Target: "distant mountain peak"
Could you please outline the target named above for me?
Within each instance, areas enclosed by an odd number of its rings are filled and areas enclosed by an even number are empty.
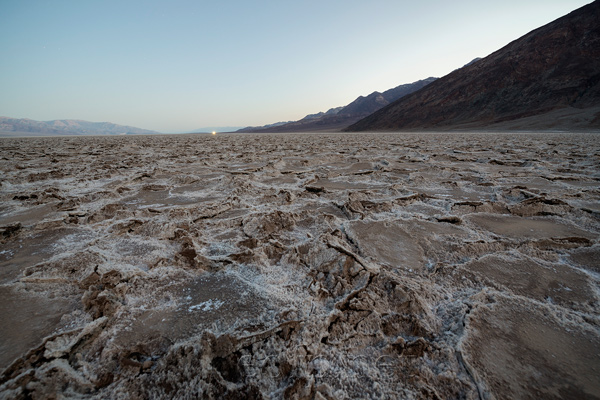
[[[240,130],[237,132],[297,132],[320,131],[338,131],[342,129],[394,101],[423,87],[438,79],[431,77],[426,79],[411,83],[398,86],[382,93],[375,91],[366,96],[360,96],[348,105],[329,109],[327,112],[321,112],[308,115],[297,121],[284,122],[258,127],[248,127]]]
[[[72,119],[64,120],[38,121],[26,118],[20,118],[0,117],[0,134],[17,136],[22,135],[113,135],[136,134],[155,134],[159,132],[134,127],[115,124],[107,122],[92,122]]]

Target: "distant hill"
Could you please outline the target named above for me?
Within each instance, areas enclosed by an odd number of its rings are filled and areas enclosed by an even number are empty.
[[[422,89],[404,97],[348,127],[345,131],[390,130],[499,129],[530,130],[548,129],[567,130],[581,130],[600,129],[600,2],[596,1],[523,36],[485,58],[474,62],[439,79]]]
[[[236,126],[221,126],[217,127],[207,127],[199,128],[189,133],[202,133],[219,132],[217,133],[224,132],[234,132],[244,127]]]
[[[348,105],[329,109],[328,111],[315,114],[310,114],[298,121],[284,122],[258,127],[248,127],[240,130],[237,132],[297,132],[320,131],[333,131],[340,130],[389,104],[394,101],[426,86],[438,78],[431,77],[426,79],[411,83],[398,86],[381,93],[376,91],[365,97],[361,96]]]
[[[29,119],[20,119],[5,117],[0,117],[0,135],[5,136],[33,136],[56,135],[112,135],[135,134],[156,134],[159,132],[128,126],[124,126],[106,122],[91,122],[79,120],[67,120],[37,121]]]

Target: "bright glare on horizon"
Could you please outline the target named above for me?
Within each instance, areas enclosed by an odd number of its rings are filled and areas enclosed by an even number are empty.
[[[124,1],[109,0],[101,2],[5,0],[0,6],[0,116],[41,120],[72,119],[110,122],[166,132],[188,132],[204,127],[263,125],[280,121],[297,120],[309,114],[348,104],[357,97],[432,76],[440,77],[478,57],[484,57],[528,32],[588,3],[580,0],[499,0],[483,2],[472,0],[449,2],[440,0],[412,1],[377,0],[370,2],[351,0],[277,2],[232,0],[223,2],[191,1]]]

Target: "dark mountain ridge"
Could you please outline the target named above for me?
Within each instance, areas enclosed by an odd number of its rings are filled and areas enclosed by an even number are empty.
[[[488,56],[449,74],[425,87],[390,104],[345,129],[345,131],[386,130],[436,130],[489,128],[494,129],[518,129],[529,130],[544,129],[587,130],[600,128],[600,1],[595,1],[527,34]]]
[[[320,131],[338,131],[391,103],[402,97],[426,86],[438,78],[431,77],[415,82],[398,86],[382,93],[376,91],[366,96],[360,96],[355,100],[346,106],[329,109],[327,112],[322,112],[315,114],[310,114],[300,120],[282,123],[278,123],[259,127],[250,127],[239,130],[238,132],[297,132]]]

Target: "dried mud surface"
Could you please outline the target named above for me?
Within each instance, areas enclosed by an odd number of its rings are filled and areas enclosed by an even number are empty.
[[[15,138],[0,139],[0,398],[144,398],[427,399],[600,398],[600,242],[600,136],[592,134],[338,134]]]

